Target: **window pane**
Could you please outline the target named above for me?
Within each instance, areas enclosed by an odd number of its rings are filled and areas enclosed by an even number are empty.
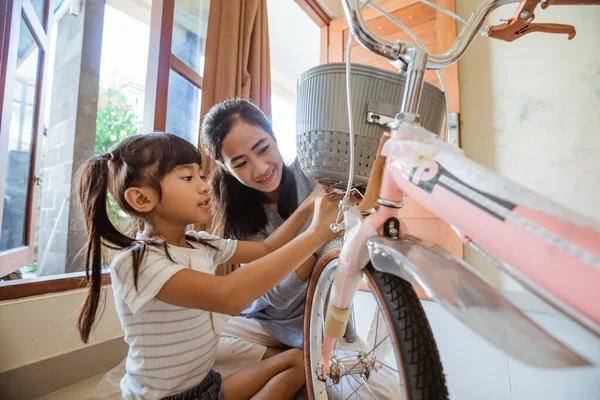
[[[30,166],[32,146],[34,134],[33,130],[39,53],[39,48],[24,20],[21,19],[18,53],[15,80],[13,84],[13,100],[8,139],[8,153],[6,163],[5,188],[3,203],[2,224],[0,234],[0,251],[10,250],[25,245],[27,203],[29,191]]]
[[[126,137],[141,131],[144,109],[146,74],[150,31],[147,10],[134,7],[119,9],[106,5],[105,10],[100,73],[100,81],[96,130],[96,153],[103,153]],[[115,3],[123,7],[128,3]]]
[[[200,75],[203,76],[206,37],[210,4],[210,0],[198,0],[194,1],[184,0],[175,0],[175,5],[172,44],[172,53]]]
[[[290,162],[296,158],[296,83],[300,75],[306,70],[319,64],[320,60],[320,29],[295,1],[267,0],[270,56],[271,63],[272,109],[272,118],[274,131],[278,141],[278,147],[285,161]]]
[[[44,15],[46,4],[46,0],[31,0],[31,2],[36,13],[39,19],[41,24],[44,25]]]
[[[105,11],[102,46],[98,106],[96,118],[96,134],[94,150],[97,154],[106,153],[109,149],[129,136],[141,133],[143,120],[150,28],[150,2],[120,1],[105,5]],[[130,230],[131,222],[127,216],[110,195],[107,208],[108,217],[116,228],[126,233]]]
[[[281,94],[278,86],[273,86],[273,90],[271,95],[272,109],[272,121],[273,129],[277,138],[277,145],[284,160],[288,164],[294,161],[296,157],[296,142],[295,138],[296,128],[296,108],[295,99],[289,99]]]
[[[200,112],[201,90],[189,82],[175,71],[171,70],[169,76],[169,85],[166,128],[167,132],[175,134],[197,145],[200,123]]]

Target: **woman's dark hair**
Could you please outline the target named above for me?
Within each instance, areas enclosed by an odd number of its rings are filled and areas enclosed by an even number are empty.
[[[261,128],[275,139],[271,123],[261,110],[249,101],[242,99],[232,99],[220,103],[212,107],[204,117],[201,129],[201,143],[204,150],[210,157],[219,162],[211,176],[212,193],[215,200],[213,204],[213,220],[212,227],[213,233],[227,237],[242,238],[259,232],[268,222],[266,213],[263,204],[269,201],[264,193],[246,186],[229,173],[222,164],[223,159],[221,152],[223,140],[235,125],[239,123],[244,123]],[[283,165],[282,178],[279,188],[278,203],[278,211],[282,218],[287,219],[296,209],[298,205],[296,182],[290,169]]]
[[[85,267],[89,290],[78,319],[78,328],[82,341],[87,342],[95,321],[100,300],[102,274],[102,246],[117,250],[128,248],[132,249],[132,259],[134,284],[137,291],[139,267],[149,246],[162,246],[170,259],[165,240],[158,238],[143,240],[137,240],[119,231],[111,222],[107,213],[107,196],[109,192],[120,208],[139,224],[143,222],[144,216],[131,207],[125,198],[125,192],[129,187],[140,186],[150,186],[162,198],[161,180],[179,165],[194,164],[201,166],[202,160],[200,153],[192,144],[177,136],[166,133],[149,133],[128,137],[105,154],[95,156],[88,160],[81,168],[78,173],[76,188],[83,213],[88,237],[85,256]],[[189,236],[187,238],[211,247],[209,243]]]

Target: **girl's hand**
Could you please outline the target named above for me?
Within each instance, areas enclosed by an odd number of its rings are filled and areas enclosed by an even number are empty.
[[[330,229],[330,225],[336,221],[339,209],[339,203],[344,195],[335,193],[327,193],[316,200],[313,214],[313,218],[309,229],[312,233],[318,235],[325,242],[334,238],[335,234]]]

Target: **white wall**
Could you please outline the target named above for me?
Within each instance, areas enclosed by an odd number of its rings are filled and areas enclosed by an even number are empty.
[[[591,218],[600,220],[600,73],[600,6],[582,7],[551,7],[544,11],[538,7],[535,22],[552,22],[576,25],[577,35],[571,42],[563,35],[532,33],[512,43],[486,38],[478,37],[459,63],[462,131],[462,146],[468,157],[545,196],[560,204]],[[486,271],[490,280],[498,282],[498,278],[482,258],[467,247],[465,259]],[[459,15],[468,17],[480,0],[456,0]],[[510,5],[498,10],[488,19],[488,23],[495,23],[500,18],[510,18],[516,6]],[[507,289],[517,289],[516,283],[504,281],[500,283]]]
[[[81,341],[76,327],[76,323],[80,307],[85,298],[86,290],[78,290],[53,294],[13,301],[0,302],[0,372],[2,372],[77,350],[85,346]],[[105,291],[106,295],[106,306],[103,314],[93,331],[90,343],[99,343],[123,336],[115,309],[112,290],[108,287]]]

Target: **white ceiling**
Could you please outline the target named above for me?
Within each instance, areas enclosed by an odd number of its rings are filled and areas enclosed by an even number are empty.
[[[342,0],[317,0],[322,9],[328,14],[330,18],[334,19],[342,17],[344,13],[342,5]]]
[[[335,19],[343,17],[344,13],[342,3],[343,0],[317,0],[322,9],[328,14],[330,18]],[[382,0],[372,0],[372,3],[378,3]]]

